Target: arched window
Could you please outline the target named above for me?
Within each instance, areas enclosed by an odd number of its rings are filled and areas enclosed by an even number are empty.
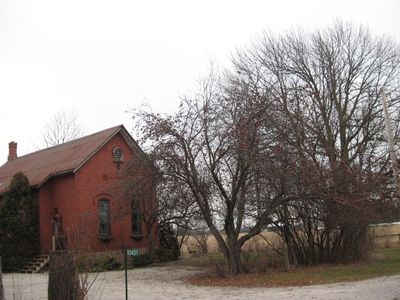
[[[140,202],[136,200],[133,200],[131,203],[131,226],[132,236],[141,236],[142,232],[141,223]]]
[[[123,160],[123,153],[121,148],[117,147],[115,147],[112,151],[113,158],[114,162],[119,163],[121,163]]]
[[[100,199],[98,203],[99,205],[99,232],[100,238],[107,238],[111,236],[111,230],[110,209],[110,201],[107,199]]]

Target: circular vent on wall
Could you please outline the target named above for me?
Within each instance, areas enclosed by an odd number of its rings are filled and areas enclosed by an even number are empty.
[[[123,154],[122,150],[118,147],[117,147],[115,148],[114,148],[112,152],[113,156],[114,163],[115,162],[122,162],[123,158]]]

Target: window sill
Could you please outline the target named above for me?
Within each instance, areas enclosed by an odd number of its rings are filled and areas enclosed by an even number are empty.
[[[143,238],[143,234],[131,234],[131,238],[136,239],[134,240],[139,240]]]
[[[98,239],[104,242],[107,242],[111,240],[111,236],[99,236]]]

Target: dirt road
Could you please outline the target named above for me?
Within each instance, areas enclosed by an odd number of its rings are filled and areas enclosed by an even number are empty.
[[[174,299],[186,299],[190,300],[199,299],[221,300],[230,299],[272,299],[288,299],[292,300],[299,299],[377,299],[381,300],[390,299],[400,299],[400,275],[384,277],[356,282],[302,287],[284,288],[235,288],[201,287],[181,283],[180,278],[197,271],[193,268],[171,265],[128,270],[129,285],[129,299],[151,300]],[[27,299],[32,300],[45,299],[47,274],[32,275],[18,274],[5,274],[3,278],[6,292],[6,300],[16,299],[21,300]],[[113,300],[125,299],[124,275],[123,271],[100,273],[90,290],[90,299]],[[17,285],[23,286],[22,290]]]

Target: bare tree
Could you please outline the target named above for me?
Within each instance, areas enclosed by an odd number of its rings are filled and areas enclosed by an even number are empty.
[[[57,145],[73,140],[82,136],[84,132],[78,121],[77,116],[73,113],[64,111],[56,113],[53,117],[53,119],[46,124],[44,129],[43,140],[47,148],[48,147]]]
[[[143,133],[144,141],[151,145],[151,151],[155,163],[166,178],[187,190],[195,201],[203,219],[216,239],[228,265],[230,273],[235,274],[244,272],[240,256],[242,247],[245,242],[260,232],[262,228],[271,222],[271,215],[278,204],[290,197],[275,193],[261,195],[257,190],[257,184],[265,184],[269,179],[258,180],[256,169],[260,159],[264,159],[269,148],[274,142],[273,136],[268,130],[264,130],[270,119],[268,113],[270,104],[264,95],[260,95],[245,82],[236,77],[229,78],[225,85],[221,85],[220,79],[212,75],[203,81],[198,95],[192,99],[187,98],[182,101],[178,112],[170,116],[159,115],[145,111],[138,111],[135,117]],[[243,225],[251,229],[246,234],[239,236]],[[225,230],[221,234],[220,226]]]
[[[316,255],[327,255],[334,261],[338,256],[346,260],[352,260],[358,256],[367,232],[367,226],[374,218],[375,208],[370,204],[389,200],[384,191],[388,160],[387,141],[384,133],[385,124],[379,99],[382,86],[390,95],[388,105],[395,128],[397,140],[399,135],[400,59],[398,46],[387,38],[374,38],[367,29],[337,22],[333,27],[307,34],[301,31],[292,32],[280,37],[267,34],[250,50],[238,54],[235,63],[236,69],[261,90],[267,91],[274,100],[282,153],[278,162],[287,169],[278,179],[280,188],[287,192],[294,189],[300,192],[313,189],[317,196],[313,202],[297,201],[281,207],[275,223],[280,226],[283,235],[289,244],[296,239],[302,262],[306,261]],[[305,243],[295,236],[300,224],[310,239]],[[325,246],[321,249],[315,249],[315,244]]]
[[[388,157],[379,91],[382,86],[390,94],[389,109],[396,126],[396,138],[399,132],[399,48],[388,38],[373,38],[367,30],[339,22],[325,30],[307,34],[300,31],[277,37],[266,34],[254,48],[239,53],[234,60],[235,72],[224,74],[221,78],[214,74],[202,82],[199,93],[195,97],[183,99],[178,112],[172,115],[163,115],[141,110],[134,115],[157,166],[167,178],[186,188],[195,200],[203,219],[216,239],[232,274],[244,272],[240,256],[242,245],[268,224],[276,224],[285,239],[292,262],[311,263],[319,261],[326,255],[332,259],[352,260],[359,257],[366,237],[368,223],[375,219],[376,204],[388,199],[383,187],[387,187],[384,174],[387,169]],[[249,232],[240,236],[242,225],[250,228]],[[217,229],[222,226],[224,235]]]

